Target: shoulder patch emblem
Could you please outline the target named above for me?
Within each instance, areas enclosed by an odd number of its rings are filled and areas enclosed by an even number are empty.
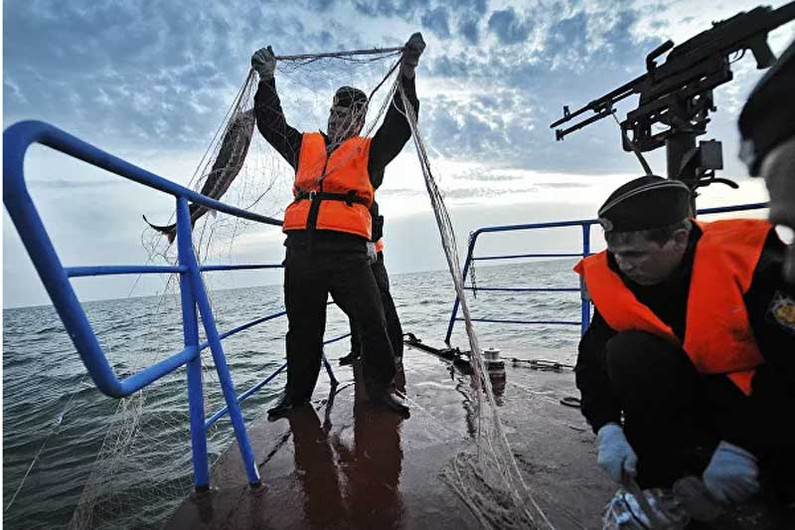
[[[776,323],[790,332],[795,334],[795,299],[777,290],[769,306],[769,314]]]

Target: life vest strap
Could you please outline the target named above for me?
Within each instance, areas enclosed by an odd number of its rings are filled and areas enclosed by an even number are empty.
[[[357,195],[355,190],[351,190],[346,193],[335,193],[319,191],[305,191],[301,190],[295,196],[294,201],[308,200],[312,201],[309,209],[306,228],[308,241],[308,252],[312,253],[313,247],[314,233],[316,229],[320,204],[324,200],[333,200],[343,202],[348,206],[353,206],[354,203],[361,204],[369,208],[369,201]]]
[[[351,206],[355,203],[369,206],[369,201],[366,199],[358,196],[354,190],[350,190],[349,192],[345,193],[315,192],[317,191],[299,191],[294,198],[295,201],[306,200],[316,201],[329,200],[334,200],[344,202],[349,206]]]

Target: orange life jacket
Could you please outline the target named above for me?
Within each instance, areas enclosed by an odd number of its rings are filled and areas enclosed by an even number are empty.
[[[303,133],[293,192],[295,199],[286,209],[282,231],[316,229],[343,232],[359,235],[369,240],[371,236],[371,219],[369,208],[373,201],[374,191],[368,173],[368,163],[371,138],[353,137],[345,141],[328,156],[324,137],[319,133]],[[308,227],[313,202],[317,211],[315,227]]]
[[[726,374],[736,386],[748,396],[751,392],[751,382],[756,368],[763,360],[753,335],[743,297],[748,290],[765,241],[772,225],[763,220],[737,219],[698,224],[703,232],[696,246],[688,296],[684,343],[646,306],[639,302],[617,273],[609,268],[606,251],[584,258],[573,269],[583,276],[589,293],[598,310],[610,327],[617,331],[642,330],[664,337],[684,350],[698,371],[705,374]]]

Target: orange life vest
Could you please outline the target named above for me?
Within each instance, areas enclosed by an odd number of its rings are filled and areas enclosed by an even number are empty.
[[[751,383],[755,369],[763,360],[753,335],[743,297],[748,290],[765,241],[772,225],[763,220],[740,219],[698,224],[703,232],[696,247],[688,295],[684,343],[646,306],[639,302],[617,273],[609,268],[606,251],[584,258],[573,269],[583,276],[589,293],[598,310],[610,327],[617,331],[642,330],[664,337],[684,350],[698,371],[705,374],[724,374],[748,396],[751,392]]]
[[[368,163],[371,138],[353,137],[345,141],[328,156],[324,137],[319,133],[303,133],[293,192],[295,199],[286,209],[282,231],[308,230],[308,220],[313,202],[318,201],[315,228],[354,234],[371,239],[371,219],[369,208],[373,201],[374,191],[368,173]]]

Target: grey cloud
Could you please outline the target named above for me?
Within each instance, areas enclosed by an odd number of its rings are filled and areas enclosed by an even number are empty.
[[[54,122],[79,136],[121,143],[129,147],[151,145],[190,146],[199,147],[207,143],[207,138],[196,135],[196,131],[207,131],[219,123],[248,71],[248,62],[253,42],[259,43],[261,34],[272,40],[288,32],[300,45],[313,46],[316,42],[328,44],[329,31],[307,32],[300,19],[287,13],[274,15],[273,7],[257,2],[239,6],[245,17],[221,5],[186,2],[106,2],[88,3],[39,1],[16,3],[3,9],[6,20],[4,35],[5,56],[4,87],[11,87],[3,105],[6,123],[23,118],[38,118]]]
[[[534,184],[538,187],[552,188],[557,189],[580,188],[582,187],[582,184],[577,183],[565,182],[541,182]]]
[[[468,43],[474,45],[478,44],[480,39],[478,20],[475,16],[470,18],[462,18],[459,22],[458,30]]]
[[[490,31],[496,35],[500,43],[505,44],[515,44],[526,40],[533,28],[533,22],[527,19],[521,19],[512,6],[504,10],[494,11],[488,21],[488,27]]]
[[[463,188],[446,190],[444,193],[444,197],[450,199],[461,199],[474,198],[493,197],[527,192],[532,190],[532,187],[525,188],[505,189],[495,189],[487,187],[473,188]]]
[[[335,0],[303,0],[302,4],[311,10],[317,10],[323,12],[329,10],[331,6],[335,5]]]
[[[470,11],[483,16],[486,12],[488,7],[488,0],[449,0],[449,5],[459,12],[466,12]]]
[[[411,197],[416,196],[425,195],[425,191],[407,188],[382,188],[384,189],[379,189],[377,195],[380,197],[386,196],[399,197]],[[388,179],[388,175],[386,178]]]
[[[427,28],[442,38],[450,38],[450,33],[447,9],[440,6],[426,12],[421,18],[421,20],[423,27]]]
[[[415,14],[421,8],[429,6],[429,0],[355,0],[354,5],[357,10],[361,13],[372,17],[381,16],[398,16],[403,18],[407,18]]]
[[[517,175],[496,175],[486,172],[488,173],[478,173],[466,174],[458,178],[469,180],[483,181],[494,182],[504,182],[522,180],[524,177]]]

